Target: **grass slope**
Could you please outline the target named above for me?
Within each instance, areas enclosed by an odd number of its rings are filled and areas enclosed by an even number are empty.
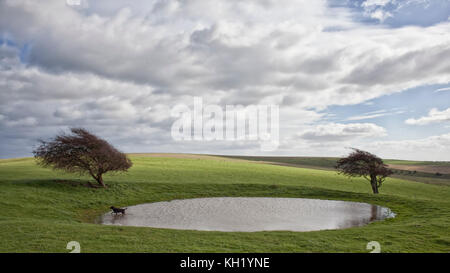
[[[383,161],[394,171],[394,177],[407,180],[430,184],[450,186],[450,162],[418,161],[397,160],[387,159]],[[294,167],[311,168],[326,170],[334,170],[334,166],[339,158],[333,157],[294,157],[276,156],[272,157],[268,156],[223,156],[221,157],[260,162],[270,164],[288,166]]]
[[[104,177],[109,189],[94,189],[83,186],[90,178],[64,174],[36,166],[33,159],[0,160],[0,252],[67,252],[66,243],[74,240],[80,242],[82,252],[368,252],[365,248],[367,243],[374,240],[380,242],[382,252],[450,252],[450,187],[430,185],[390,178],[381,189],[381,194],[375,196],[370,193],[370,188],[366,181],[361,179],[349,180],[331,171],[287,167],[215,158],[156,157],[132,156],[134,165],[128,173]],[[109,205],[126,206],[142,203],[185,198],[208,197],[213,196],[260,196],[295,197],[361,201],[389,207],[399,215],[395,218],[351,229],[308,232],[254,232],[250,233],[236,232],[232,233],[176,230],[135,227],[103,226],[94,223],[97,216],[108,211]]]

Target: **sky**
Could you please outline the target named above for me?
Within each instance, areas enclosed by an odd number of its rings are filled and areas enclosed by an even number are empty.
[[[343,156],[353,147],[369,151],[385,158],[450,161],[450,0],[245,0],[140,0],[130,1],[108,0],[0,0],[0,158],[31,156],[38,139],[47,139],[72,127],[83,127],[104,138],[124,152],[173,152],[246,155]],[[279,146],[274,151],[262,151],[258,142],[249,140],[175,141],[170,132],[176,118],[170,112],[178,104],[192,105],[195,98],[201,98],[205,104],[225,105],[277,105],[279,109]]]

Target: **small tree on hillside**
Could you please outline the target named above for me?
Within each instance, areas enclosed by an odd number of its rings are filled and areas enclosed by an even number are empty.
[[[338,169],[340,174],[343,174],[349,177],[363,177],[370,182],[372,189],[374,194],[378,194],[378,190],[381,186],[385,179],[393,173],[388,167],[387,165],[383,163],[382,159],[368,152],[353,148],[353,152],[349,154],[349,156],[342,158],[337,161],[336,169]]]
[[[106,141],[94,135],[82,128],[71,128],[72,135],[61,134],[49,141],[40,140],[40,146],[33,151],[35,157],[40,165],[46,167],[51,167],[55,169],[65,170],[64,171],[91,175],[102,187],[106,187],[103,181],[103,173],[110,172],[127,171],[132,165],[132,163],[125,154],[120,152]]]

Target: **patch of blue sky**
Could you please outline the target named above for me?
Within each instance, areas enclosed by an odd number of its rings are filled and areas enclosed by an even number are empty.
[[[20,46],[20,51],[19,56],[21,63],[25,63],[24,64],[28,63],[29,58],[32,48],[32,44],[30,43],[25,43],[21,48]]]
[[[450,16],[450,0],[328,0],[330,7],[348,7],[352,12],[354,20],[370,24],[382,24],[391,27],[398,27],[414,25],[415,26],[422,26],[424,27],[434,25],[438,23],[448,21]]]
[[[0,47],[3,46],[12,48],[16,50],[19,58],[20,62],[24,64],[28,63],[28,59],[32,48],[32,44],[30,43],[25,43],[21,45],[17,43],[6,35],[3,35],[3,37],[0,37]]]
[[[13,41],[9,39],[5,38],[1,38],[0,36],[0,46],[16,47],[17,47],[17,44]]]
[[[426,125],[411,125],[404,123],[407,119],[412,118],[417,119],[421,117],[427,116],[431,109],[436,108],[441,111],[450,108],[450,84],[444,85],[432,85],[413,88],[405,91],[384,96],[356,105],[338,106],[331,106],[325,112],[330,116],[327,121],[339,123],[373,123],[383,127],[387,130],[388,140],[399,140],[424,138],[430,136],[445,134],[450,132],[450,124],[440,123],[433,123]]]

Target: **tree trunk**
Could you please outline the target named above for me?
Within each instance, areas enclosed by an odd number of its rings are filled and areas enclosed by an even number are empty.
[[[372,189],[374,194],[378,194],[379,193],[378,190],[378,186],[376,176],[372,176],[371,174],[371,183]]]
[[[102,174],[98,174],[97,178],[96,176],[96,181],[104,188],[106,188],[106,186],[103,181]]]

